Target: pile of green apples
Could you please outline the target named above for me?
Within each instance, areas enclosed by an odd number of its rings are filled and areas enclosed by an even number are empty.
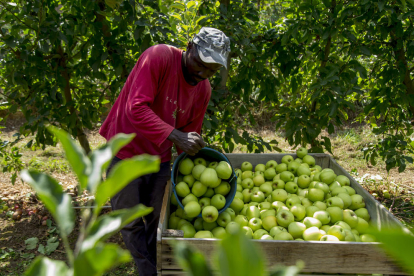
[[[368,233],[370,218],[363,197],[357,194],[350,184],[350,179],[343,175],[336,175],[332,169],[321,167],[315,164],[315,160],[308,152],[306,148],[299,148],[296,152],[298,158],[294,159],[291,155],[284,155],[279,165],[275,160],[271,160],[264,164],[257,164],[253,170],[253,166],[250,162],[246,161],[241,164],[241,168],[235,170],[237,178],[237,190],[234,198],[229,207],[219,214],[213,204],[212,192],[189,198],[183,202],[184,209],[179,207],[169,215],[169,228],[183,230],[185,238],[222,238],[229,233],[242,230],[248,238],[254,239],[271,240],[333,241],[364,242],[375,242],[374,237]],[[191,201],[199,204],[202,217],[196,218],[191,208],[186,208]],[[177,206],[177,202],[173,193],[171,203]],[[187,183],[184,175],[183,182]]]

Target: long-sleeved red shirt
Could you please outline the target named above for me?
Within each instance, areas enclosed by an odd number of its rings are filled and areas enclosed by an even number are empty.
[[[119,133],[136,133],[136,138],[118,152],[117,157],[123,159],[145,153],[160,156],[162,162],[168,162],[171,158],[172,142],[167,139],[171,132],[175,129],[185,132],[195,132],[200,133],[204,116],[211,94],[211,86],[207,79],[193,87],[185,81],[181,65],[181,60],[183,51],[172,46],[160,44],[149,48],[143,52],[130,74],[120,94],[100,129],[99,133],[108,140]]]

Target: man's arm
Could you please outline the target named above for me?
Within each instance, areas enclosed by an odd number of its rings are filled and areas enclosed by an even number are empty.
[[[194,132],[183,132],[176,129],[174,129],[171,133],[168,138],[171,141],[178,147],[183,151],[192,156],[196,154],[199,150],[205,147],[205,143],[202,138],[198,133]]]

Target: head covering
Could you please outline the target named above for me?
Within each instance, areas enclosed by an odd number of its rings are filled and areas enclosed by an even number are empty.
[[[203,62],[208,63],[217,63],[223,65],[227,70],[227,61],[230,51],[230,39],[221,31],[217,29],[208,27],[203,27],[198,34],[195,35],[193,39],[193,43],[197,45],[198,54]]]

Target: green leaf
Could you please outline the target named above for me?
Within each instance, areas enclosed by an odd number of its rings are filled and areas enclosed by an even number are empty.
[[[102,275],[109,270],[114,267],[120,264],[130,262],[131,258],[129,251],[121,249],[118,245],[114,244],[107,244],[99,243],[94,247],[89,249],[81,253],[76,259],[74,263],[74,275],[81,276],[87,276]]]
[[[106,180],[98,186],[97,191],[95,197],[96,205],[100,207],[110,198],[111,198],[117,193],[121,190],[129,183],[135,179],[139,177],[147,174],[156,172],[159,170],[160,160],[158,157],[145,154],[121,161],[117,163],[111,171]]]
[[[221,242],[221,246],[219,247],[217,256],[221,275],[232,276],[249,276],[253,275],[258,276],[262,276],[266,275],[264,261],[264,257],[255,244],[248,240],[242,232],[238,231],[237,233],[228,235]]]
[[[105,170],[113,158],[120,149],[129,143],[135,136],[135,134],[126,134],[120,133],[113,137],[108,143],[92,152],[90,158],[92,164],[91,169],[87,182],[87,189],[92,193],[90,194],[95,194],[97,188],[102,179],[102,174]]]
[[[88,227],[86,234],[85,240],[82,244],[81,252],[88,250],[94,247],[97,242],[102,242],[123,228],[127,224],[138,218],[142,217],[152,212],[153,208],[151,207],[146,207],[140,204],[132,208],[117,210],[105,215],[100,216],[92,225]]]
[[[293,276],[298,275],[301,270],[302,270],[304,266],[304,262],[300,261],[297,261],[296,266],[277,266],[274,268],[272,270],[269,275],[270,276]]]
[[[30,238],[26,240],[25,239],[26,248],[27,250],[31,250],[36,248],[37,244],[39,241],[37,237],[32,237],[34,238]]]
[[[206,276],[212,276],[213,274],[211,269],[208,265],[203,254],[195,249],[190,245],[183,242],[178,242],[173,245],[174,247],[175,257],[180,265],[185,271],[189,272],[189,275]]]
[[[171,17],[173,17],[177,19],[181,22],[183,21],[180,15],[176,14],[172,14]]]
[[[59,242],[56,237],[54,237],[50,238],[47,242],[47,246],[46,244],[45,251],[46,255],[50,255],[52,252],[56,250],[59,245]]]
[[[91,163],[89,159],[85,154],[83,149],[75,143],[75,141],[71,138],[69,134],[63,130],[57,128],[50,125],[47,129],[57,137],[61,143],[63,148],[65,152],[66,157],[77,176],[80,184],[81,190],[83,190],[87,187],[88,177],[90,173],[91,169]]]
[[[413,260],[414,252],[414,236],[410,233],[405,233],[400,229],[384,229],[380,231],[376,231],[372,233],[381,244],[380,246],[384,248],[394,259],[394,260],[404,268],[405,268],[408,273],[414,274],[414,264]]]
[[[377,2],[380,13],[383,9],[385,4],[385,0],[381,0]]]
[[[71,204],[71,196],[63,192],[62,188],[56,180],[45,174],[37,172],[30,172],[27,170],[23,170],[20,175],[23,180],[31,185],[36,192],[38,196],[55,219],[60,229],[62,234],[66,236],[71,233],[74,227],[74,222],[75,216],[74,211]]]
[[[64,276],[66,275],[69,276],[74,274],[72,272],[63,261],[52,260],[46,257],[37,257],[32,263],[28,269],[26,270],[24,275],[29,276]]]

